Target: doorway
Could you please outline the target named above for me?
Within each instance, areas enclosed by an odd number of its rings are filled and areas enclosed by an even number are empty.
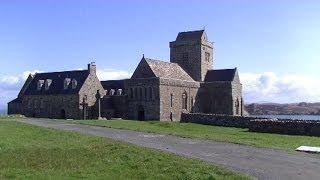
[[[66,113],[64,109],[62,109],[60,113],[60,118],[62,119],[66,119]]]
[[[145,112],[143,106],[139,106],[138,109],[138,120],[144,121],[145,119]]]

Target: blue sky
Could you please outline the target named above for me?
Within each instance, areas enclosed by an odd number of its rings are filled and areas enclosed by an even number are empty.
[[[238,67],[244,86],[246,102],[258,102],[262,101],[275,102],[320,101],[320,85],[314,85],[314,81],[319,82],[320,52],[320,2],[316,1],[261,1],[197,1],[193,0],[187,1],[178,0],[168,1],[82,1],[76,0],[62,1],[7,1],[0,1],[0,65],[3,69],[0,73],[0,95],[2,104],[13,96],[21,85],[25,74],[30,71],[54,71],[84,68],[87,63],[95,59],[102,79],[118,78],[117,73],[122,77],[128,76],[133,72],[143,53],[148,57],[169,60],[169,42],[174,40],[178,32],[192,30],[205,29],[210,40],[215,42],[215,57],[214,68],[229,68]]]

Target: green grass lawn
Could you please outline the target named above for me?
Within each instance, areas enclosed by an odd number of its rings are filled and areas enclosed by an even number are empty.
[[[150,121],[145,121],[119,120],[78,120],[74,121],[68,121],[70,122],[84,124],[107,127],[111,128],[126,129],[145,132],[149,132],[163,134],[167,134],[179,136],[184,137],[205,139],[248,145],[258,147],[262,147],[286,150],[287,151],[293,151],[298,147],[302,145],[313,146],[320,146],[320,137],[301,136],[293,135],[286,135],[263,133],[259,133],[249,132],[248,129],[237,128],[223,127],[204,125],[189,123],[168,122]]]
[[[78,179],[82,178],[93,179],[248,179],[248,177],[213,166],[197,160],[190,159],[159,151],[138,147],[130,144],[118,142],[113,140],[75,133],[37,127],[21,123],[13,120],[1,118],[0,121],[0,179]]]

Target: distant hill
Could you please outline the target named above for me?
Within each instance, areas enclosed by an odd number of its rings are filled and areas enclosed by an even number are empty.
[[[256,103],[244,105],[247,112],[252,115],[320,115],[320,103],[308,103],[303,102],[299,103],[284,104],[270,103],[260,103],[262,104]]]

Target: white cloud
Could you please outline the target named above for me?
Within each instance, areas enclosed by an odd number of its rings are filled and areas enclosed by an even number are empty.
[[[126,71],[121,70],[109,69],[105,69],[101,70],[97,70],[97,75],[99,79],[99,80],[103,81],[104,80],[116,80],[121,79],[130,78],[132,74]]]
[[[31,74],[33,74],[37,72],[42,72],[38,70],[33,70],[35,71],[26,71],[22,73],[15,75],[4,75],[0,76],[0,107],[1,109],[6,108],[6,103],[14,99],[18,94],[23,84],[31,72]]]
[[[320,101],[320,80],[311,77],[300,75],[284,75],[280,76],[275,73],[271,72],[266,72],[262,73],[246,73],[240,74],[241,81],[243,85],[243,89],[244,97],[246,102],[277,102],[281,103],[300,102],[305,101],[309,102],[313,102]]]

